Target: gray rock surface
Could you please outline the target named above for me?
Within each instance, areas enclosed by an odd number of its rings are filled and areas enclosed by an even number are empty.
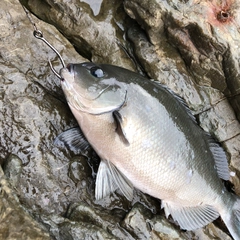
[[[77,125],[66,103],[58,80],[51,71],[47,62],[49,57],[57,70],[62,66],[55,54],[41,41],[34,38],[32,26],[18,1],[14,0],[2,0],[0,4],[0,80],[0,160],[5,175],[0,171],[1,194],[0,203],[1,215],[0,238],[7,239],[174,239],[230,239],[220,220],[194,232],[181,231],[171,220],[166,220],[159,201],[136,191],[133,202],[129,202],[117,192],[103,200],[96,201],[94,197],[94,184],[98,160],[94,153],[89,152],[86,157],[76,156],[66,149],[61,149],[53,145],[54,138],[63,131]],[[113,64],[137,71],[150,78],[154,78],[165,84],[184,98],[196,116],[202,128],[213,135],[222,145],[228,154],[231,171],[231,179],[236,193],[240,194],[240,144],[240,128],[239,123],[240,97],[239,63],[240,39],[238,26],[240,22],[238,1],[190,1],[130,0],[120,1],[116,0],[88,1],[21,0],[32,12],[42,20],[32,17],[37,26],[43,33],[45,38],[59,51],[66,63],[90,61]]]
[[[32,239],[45,240],[51,239],[47,231],[42,224],[32,219],[32,218],[22,206],[19,201],[16,195],[17,190],[15,192],[12,190],[10,185],[6,179],[3,172],[1,168],[0,169],[0,227],[0,239],[10,240],[17,239],[24,239],[28,240]]]

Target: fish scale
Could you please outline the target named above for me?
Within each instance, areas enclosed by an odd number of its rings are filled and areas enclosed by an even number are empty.
[[[118,188],[130,201],[133,196],[133,186],[152,196],[161,199],[166,216],[171,214],[174,220],[184,229],[191,230],[202,227],[217,218],[220,214],[234,239],[240,239],[240,202],[239,197],[227,191],[220,178],[229,180],[229,172],[225,153],[214,140],[199,127],[183,100],[161,84],[148,80],[137,74],[125,69],[109,65],[88,63],[70,65],[66,68],[61,69],[62,87],[70,108],[76,119],[86,139],[100,157],[101,161],[97,175],[95,192],[97,200],[105,196]]]

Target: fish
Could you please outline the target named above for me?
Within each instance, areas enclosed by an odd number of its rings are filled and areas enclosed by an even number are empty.
[[[63,132],[58,140],[68,142],[78,148],[82,146],[86,149],[89,143],[101,159],[96,179],[95,195],[96,199],[101,199],[118,189],[130,202],[133,198],[133,192],[134,188],[161,200],[161,206],[164,210],[167,218],[171,215],[174,220],[178,223],[181,229],[194,230],[205,226],[220,216],[234,239],[240,239],[240,198],[227,190],[222,180],[229,180],[230,176],[226,155],[224,151],[216,141],[198,125],[193,115],[184,100],[168,88],[156,81],[147,79],[139,74],[120,67],[106,64],[97,64],[90,62],[86,62],[78,64],[70,64],[60,70],[62,88],[69,106],[80,127],[81,131]]]

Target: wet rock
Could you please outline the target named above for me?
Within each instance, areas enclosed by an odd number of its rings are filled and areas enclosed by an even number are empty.
[[[194,232],[198,239],[204,239],[208,240],[213,239],[223,239],[229,240],[233,239],[222,230],[221,229],[216,227],[214,224],[210,223],[206,229],[206,227],[201,229],[195,230]]]
[[[0,239],[12,240],[17,239],[29,239],[27,240],[34,239],[45,240],[51,239],[48,232],[45,230],[43,225],[41,225],[30,216],[27,212],[20,204],[16,195],[11,188],[11,187],[7,181],[1,168],[0,169],[0,227]]]
[[[75,203],[70,206],[68,211],[66,217],[75,222],[79,222],[83,224],[87,224],[88,226],[92,226],[93,228],[97,228],[101,229],[105,232],[115,240],[114,236],[118,239],[134,239],[126,230],[119,225],[121,221],[121,219],[125,216],[126,212],[119,209],[115,209],[111,210],[97,206],[93,208],[83,203]]]
[[[54,239],[60,240],[71,239],[77,240],[84,239],[118,239],[106,231],[99,227],[86,221],[82,222],[83,221],[70,221],[69,219],[56,215],[52,214],[47,216],[41,215],[39,221],[42,221],[47,227],[49,232],[50,232]]]
[[[108,240],[113,239],[118,239],[116,238],[115,238],[110,234],[102,229],[96,226],[90,224],[79,222],[65,222],[61,224],[60,228],[60,232],[61,238],[59,239],[86,239],[99,240],[104,239]]]
[[[138,204],[136,205],[135,205],[127,215],[122,224],[127,230],[133,234],[135,240],[136,239],[149,239],[151,235],[149,226],[147,221],[151,216],[151,212],[147,211],[142,205]]]
[[[226,141],[230,139],[235,138],[240,134],[240,125],[228,101],[226,99],[221,101],[215,105],[210,109],[200,114],[199,115],[199,120],[201,123],[201,125],[205,131],[209,131],[210,130],[211,135],[215,136],[215,138],[222,142]]]
[[[152,231],[151,233],[152,239],[156,240],[158,239],[165,240],[170,239],[168,240],[179,239],[184,240],[189,239],[193,239],[194,235],[191,231],[186,234],[180,231],[177,226],[175,226],[168,221],[163,215],[156,215],[158,216],[154,216],[151,220],[148,221],[151,227]]]
[[[132,70],[134,66],[131,60],[129,59],[124,50],[126,44],[124,40],[125,38],[125,29],[130,19],[123,10],[122,2],[117,0],[111,1],[102,1],[101,8],[96,12],[94,12],[94,2],[88,2],[74,0],[69,4],[64,1],[52,1],[54,0],[43,1],[21,0],[27,6],[39,17],[45,21],[50,23],[56,27],[75,46],[79,53],[94,62],[105,63],[109,63],[128,68]]]
[[[0,159],[4,166],[5,173],[16,190],[21,203],[36,219],[39,214],[48,213],[64,214],[70,201],[78,201],[80,196],[76,185],[68,176],[68,170],[71,156],[65,151],[61,151],[52,144],[55,137],[66,128],[70,128],[76,124],[65,102],[59,83],[52,76],[46,62],[49,57],[53,61],[56,55],[40,41],[36,41],[32,34],[32,27],[21,6],[14,1],[2,1],[0,12],[2,29],[0,36],[2,44],[0,50],[0,73],[1,77],[0,100],[1,105],[0,124],[1,131],[0,136]],[[13,202],[4,197],[0,205],[2,210],[2,218],[5,222],[0,225],[4,228],[3,239],[11,238],[24,239],[37,239],[41,234],[33,224],[33,219],[25,220],[24,216],[6,205],[7,202],[11,203],[13,209],[18,208],[19,203]],[[34,20],[38,26],[44,32],[44,36],[60,51],[66,61],[73,62],[81,62],[85,61],[62,36],[52,27],[39,21],[35,18]],[[57,69],[61,65],[57,61],[54,65]],[[43,235],[43,239],[49,238],[48,234]],[[32,234],[35,229],[36,234]]]
[[[12,186],[16,187],[20,179],[23,167],[21,159],[15,155],[12,154],[5,160],[4,165],[4,170],[3,168],[6,177],[10,182]]]
[[[1,10],[2,22],[5,30],[0,33],[4,43],[0,51],[0,68],[2,84],[1,87],[2,116],[0,119],[0,125],[2,130],[0,136],[1,143],[0,148],[0,158],[2,163],[9,154],[14,154],[20,158],[22,162],[14,166],[17,168],[22,164],[21,172],[14,184],[19,191],[19,197],[22,202],[33,211],[63,213],[66,209],[69,201],[67,192],[75,192],[70,195],[70,198],[78,198],[77,190],[75,191],[75,185],[67,175],[68,169],[69,157],[66,152],[60,151],[52,144],[55,137],[65,128],[71,127],[76,122],[71,117],[69,109],[62,106],[67,106],[62,97],[59,82],[50,77],[50,73],[49,68],[46,64],[46,59],[55,57],[54,53],[49,49],[46,50],[45,45],[40,41],[36,41],[32,34],[32,27],[23,10],[21,5],[15,5],[14,1],[5,1]],[[35,19],[35,20],[44,32],[45,37],[58,48],[60,52],[64,49],[64,58],[68,61],[76,61],[81,62],[85,60],[80,57],[66,40],[53,28],[46,24],[42,24]]]

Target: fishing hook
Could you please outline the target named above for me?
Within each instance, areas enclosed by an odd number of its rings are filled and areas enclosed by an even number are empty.
[[[43,33],[39,30],[35,29],[33,32],[34,37],[36,37],[36,38],[41,40],[45,43],[56,53],[60,60],[63,67],[64,69],[66,66],[61,56],[57,50],[43,37]],[[51,69],[54,74],[60,79],[62,79],[62,78],[53,67],[51,62],[50,60],[48,61]]]

